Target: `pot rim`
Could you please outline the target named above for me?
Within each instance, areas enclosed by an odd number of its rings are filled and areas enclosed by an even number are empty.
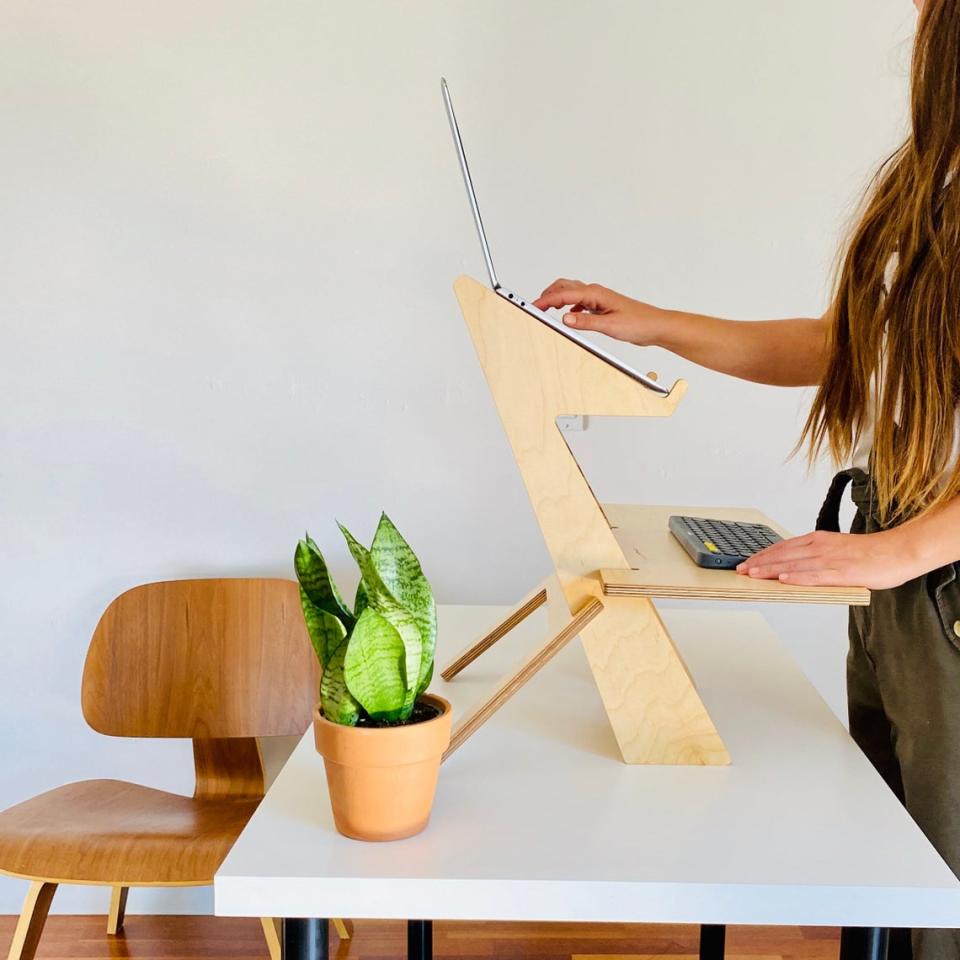
[[[349,731],[351,736],[369,736],[398,735],[415,730],[422,730],[433,724],[444,721],[447,716],[452,713],[452,706],[446,698],[434,693],[423,693],[417,700],[432,700],[441,708],[441,712],[436,716],[430,719],[411,724],[406,724],[388,727],[358,727],[335,723],[329,720],[323,715],[321,703],[316,703],[313,709],[314,722],[342,731]]]

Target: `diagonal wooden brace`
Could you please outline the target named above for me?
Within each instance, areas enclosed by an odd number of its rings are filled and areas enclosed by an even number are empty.
[[[504,680],[493,694],[459,722],[452,733],[450,745],[443,755],[443,760],[447,759],[506,703],[575,636],[605,608],[599,599],[593,598],[570,619],[563,629],[551,637],[549,641],[534,652],[517,671]]]
[[[547,602],[548,597],[547,584],[543,583],[523,599],[497,626],[467,648],[450,662],[441,672],[442,679],[449,682],[511,631]]]

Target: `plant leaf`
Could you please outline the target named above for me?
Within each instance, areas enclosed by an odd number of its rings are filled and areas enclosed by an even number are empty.
[[[305,538],[299,541],[295,552],[294,563],[297,576],[302,588],[315,606],[341,620],[348,632],[353,626],[354,618],[344,603],[331,577],[325,560],[315,541],[307,534]]]
[[[423,676],[418,687],[416,696],[419,696],[423,691],[427,689],[432,679],[434,672],[434,663],[432,658],[426,674],[427,675]]]
[[[386,617],[369,607],[361,614],[347,644],[344,665],[344,676],[348,690],[370,716],[376,719],[394,720],[402,718],[408,693],[404,667],[406,656],[404,641],[395,626]]]
[[[361,614],[369,605],[369,601],[362,578],[357,587],[354,604],[354,615],[357,619]]]
[[[404,673],[408,698],[405,708],[411,711],[417,694],[423,643],[419,628],[413,615],[393,595],[384,583],[373,562],[369,551],[358,542],[345,527],[339,525],[350,551],[359,566],[366,595],[371,609],[388,619],[400,635],[405,648],[405,668]]]
[[[399,603],[410,611],[421,633],[422,646],[417,688],[417,695],[426,689],[432,676],[437,632],[437,620],[436,607],[431,587],[423,572],[418,558],[386,514],[382,513],[370,550],[371,558],[384,584]]]
[[[344,673],[344,661],[350,643],[344,640],[333,652],[322,674],[320,688],[321,704],[324,717],[331,722],[355,727],[360,714],[360,707],[346,685]]]
[[[305,590],[301,584],[300,589],[300,597],[304,618],[313,647],[322,666],[326,668],[333,654],[347,636],[347,629],[337,617],[318,607],[311,601]]]

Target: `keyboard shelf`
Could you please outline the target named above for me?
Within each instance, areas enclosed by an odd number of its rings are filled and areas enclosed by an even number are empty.
[[[771,602],[869,605],[871,592],[863,588],[807,587],[749,579],[732,571],[701,568],[694,563],[668,530],[668,518],[675,514],[768,525],[785,538],[792,535],[758,510],[747,508],[656,506],[604,504],[602,508],[631,569],[605,569],[600,572],[603,591],[607,596]]]

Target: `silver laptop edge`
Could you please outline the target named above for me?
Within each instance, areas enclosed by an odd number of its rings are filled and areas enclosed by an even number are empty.
[[[574,332],[557,320],[500,284],[497,278],[481,217],[478,204],[450,94],[445,79],[441,79],[442,95],[474,221],[480,241],[491,286],[496,293],[560,334],[642,385],[662,396],[668,396],[669,390],[651,378],[637,371]]]

